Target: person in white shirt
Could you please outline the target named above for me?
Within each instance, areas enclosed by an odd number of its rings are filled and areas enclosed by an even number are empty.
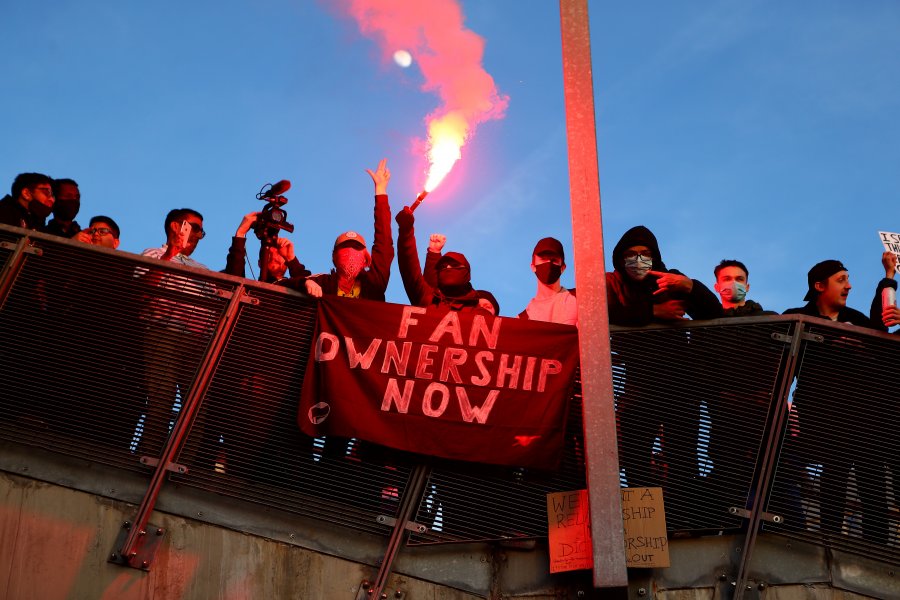
[[[209,282],[170,270],[138,267],[135,273],[147,286],[148,298],[142,317],[147,323],[144,341],[144,354],[146,373],[147,399],[138,454],[159,457],[175,416],[173,409],[186,400],[198,363],[211,336],[218,317],[219,307],[214,297],[214,290]],[[141,252],[143,256],[204,270],[209,268],[190,257],[205,234],[202,215],[195,210],[183,208],[171,210],[165,218],[166,243],[158,248],[149,248]]]
[[[540,240],[536,245],[532,254],[531,267],[538,281],[536,294],[518,317],[522,318],[577,326],[577,302],[574,294],[561,285],[560,278],[566,267],[563,246],[556,238],[548,237]]]

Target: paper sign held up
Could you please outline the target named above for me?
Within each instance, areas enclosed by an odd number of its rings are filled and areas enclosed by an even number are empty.
[[[593,564],[588,494],[586,489],[577,491],[548,493],[547,498],[549,551],[550,557],[550,573],[592,568]]]
[[[879,236],[886,251],[889,251],[894,253],[900,257],[900,233],[895,233],[879,231]]]
[[[653,568],[670,567],[670,562],[662,488],[623,488],[621,492],[624,530],[625,534],[624,547],[626,555],[626,565],[630,567]]]

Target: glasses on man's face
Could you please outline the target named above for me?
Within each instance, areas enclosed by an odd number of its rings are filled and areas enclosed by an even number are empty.
[[[88,235],[93,236],[95,235],[100,236],[113,235],[114,233],[112,229],[104,227],[96,227],[85,230]]]
[[[202,226],[196,223],[185,221],[191,228],[191,234],[198,237],[199,239],[203,239],[205,236],[205,231]]]
[[[641,253],[633,251],[627,251],[622,254],[624,259],[631,259],[652,260],[652,256],[649,255],[649,252],[645,253]]]
[[[51,186],[38,186],[34,188],[34,192],[40,192],[44,195],[48,197],[53,197],[53,192]]]
[[[465,265],[459,265],[450,263],[446,263],[442,265],[441,265],[439,269],[440,270],[460,270],[465,269]]]

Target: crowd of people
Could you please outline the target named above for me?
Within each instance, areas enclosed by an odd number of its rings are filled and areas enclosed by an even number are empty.
[[[607,273],[607,293],[610,324],[636,326],[682,320],[770,315],[775,314],[749,298],[749,268],[739,260],[722,260],[714,269],[716,295],[701,282],[665,265],[655,236],[647,227],[637,226],[625,232],[612,251],[613,270]],[[375,185],[374,238],[370,250],[363,235],[352,230],[339,234],[333,246],[332,259],[334,267],[330,273],[312,274],[297,258],[292,241],[282,236],[261,247],[259,261],[263,280],[292,287],[314,297],[329,295],[384,301],[395,254],[387,192],[390,172],[384,159],[375,170],[367,170]],[[474,289],[469,261],[459,252],[442,252],[447,239],[441,234],[430,235],[424,268],[420,264],[412,210],[406,206],[394,216],[398,225],[397,258],[400,273],[410,304],[441,310],[474,311],[500,315],[499,303],[488,290]],[[77,182],[67,178],[54,179],[41,173],[22,173],[15,178],[9,195],[0,200],[0,223],[22,227],[111,248],[119,246],[120,230],[114,219],[103,215],[92,216],[86,230],[75,220],[80,210],[80,194]],[[824,260],[809,270],[806,305],[786,310],[784,314],[804,314],[883,331],[900,323],[900,311],[894,302],[882,305],[882,289],[896,289],[897,255],[886,251],[881,257],[886,275],[877,285],[868,316],[846,305],[851,288],[848,271],[839,260]],[[559,284],[566,265],[562,242],[549,236],[536,242],[530,262],[537,281],[536,294],[517,317],[577,326],[577,294]],[[193,267],[208,268],[190,257],[205,234],[202,213],[184,207],[170,211],[164,221],[166,240],[161,247],[145,249],[142,255]],[[245,214],[228,249],[224,273],[245,277],[246,236],[259,222],[260,212]]]
[[[609,323],[628,327],[683,321],[775,315],[750,298],[749,268],[739,260],[724,259],[714,268],[715,291],[664,263],[656,236],[643,225],[627,230],[612,250],[613,270],[606,273]],[[391,174],[384,159],[374,170],[366,170],[374,184],[374,234],[370,246],[361,232],[349,231],[338,234],[332,249],[332,271],[313,275],[297,258],[292,241],[280,236],[260,246],[261,280],[287,286],[316,299],[325,295],[385,301],[395,250],[387,191]],[[430,235],[422,266],[415,231],[415,215],[409,206],[393,215],[397,225],[396,259],[409,303],[435,311],[457,311],[500,315],[500,306],[492,293],[472,285],[472,267],[463,253],[443,250],[447,239],[439,233]],[[25,228],[114,249],[119,246],[120,230],[114,219],[101,215],[92,216],[83,230],[76,219],[80,209],[79,185],[72,179],[55,179],[39,173],[22,173],[14,179],[10,194],[0,200],[0,223]],[[877,284],[868,315],[846,305],[851,288],[848,270],[839,260],[823,260],[809,269],[805,305],[786,310],[783,314],[800,314],[882,331],[900,323],[900,311],[894,302],[882,302],[882,291],[896,288],[897,255],[886,251],[881,257],[885,277]],[[622,464],[630,485],[652,485],[654,480],[649,468],[659,431],[665,431],[666,445],[696,447],[697,418],[673,419],[655,397],[642,402],[640,363],[631,360],[625,391],[617,396],[620,435],[634,441],[642,450]],[[536,278],[536,293],[517,318],[578,326],[577,294],[559,282],[567,267],[563,243],[547,236],[535,244],[529,265]],[[164,219],[165,243],[143,251],[142,256],[200,269],[208,268],[190,257],[205,236],[202,213],[189,208],[172,209]],[[161,369],[149,387],[143,441],[159,450],[169,429],[171,399],[179,392],[183,401],[193,373]],[[227,254],[224,273],[245,277],[246,237],[250,231],[259,232],[260,212],[251,212],[242,218]],[[170,342],[174,311],[156,310],[155,319],[148,319],[147,364],[165,363],[167,356],[154,356]],[[667,482],[673,492],[689,486],[697,465],[691,452],[682,465],[671,457]],[[211,324],[198,327],[195,313],[177,327],[185,348]],[[847,465],[832,465],[823,481],[844,483]],[[166,285],[164,276],[142,267],[138,271],[157,285]],[[885,523],[868,527],[867,533],[883,540]],[[836,515],[822,515],[830,529],[839,529]],[[649,366],[659,378],[659,364]],[[710,455],[717,454],[715,443],[710,443]]]

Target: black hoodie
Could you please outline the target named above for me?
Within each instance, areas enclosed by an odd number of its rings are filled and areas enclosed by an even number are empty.
[[[641,281],[633,280],[625,270],[623,253],[630,248],[637,246],[646,246],[652,253],[652,270],[682,275],[679,271],[667,268],[662,260],[657,240],[652,232],[644,226],[635,226],[627,231],[615,246],[612,256],[614,271],[606,273],[607,283],[607,297],[610,323],[615,325],[634,326],[641,326],[656,322],[666,322],[653,317],[653,306],[671,299],[682,300],[685,304],[685,312],[693,319],[710,319],[723,317],[722,307],[714,293],[699,281],[693,280],[693,288],[689,294],[664,293],[653,295],[658,290],[657,276],[649,275]]]

